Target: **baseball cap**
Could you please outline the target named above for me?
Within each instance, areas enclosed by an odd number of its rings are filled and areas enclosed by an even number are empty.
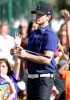
[[[53,13],[53,11],[50,5],[48,4],[39,4],[36,9],[35,11],[31,11],[32,14],[39,13],[45,15],[52,15]]]

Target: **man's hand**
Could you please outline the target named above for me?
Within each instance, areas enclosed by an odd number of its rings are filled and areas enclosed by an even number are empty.
[[[61,14],[63,17],[65,21],[66,22],[70,20],[70,15],[69,11],[65,9],[66,10],[61,10]]]
[[[18,54],[17,50],[18,52],[17,48],[13,48],[10,50],[10,54],[14,56],[17,56]]]
[[[17,47],[20,47],[21,43],[21,35],[17,33],[17,35],[15,32],[14,41]]]
[[[25,61],[27,54],[27,53],[24,49],[22,50],[21,48],[18,54],[18,56],[21,60],[24,59]]]

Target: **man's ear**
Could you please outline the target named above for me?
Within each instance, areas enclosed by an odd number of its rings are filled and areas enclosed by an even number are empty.
[[[50,15],[48,15],[48,21],[53,17]]]

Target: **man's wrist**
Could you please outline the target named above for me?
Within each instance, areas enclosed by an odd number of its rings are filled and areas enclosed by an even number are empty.
[[[29,55],[28,51],[27,53],[26,51],[25,58],[26,59],[27,59]]]

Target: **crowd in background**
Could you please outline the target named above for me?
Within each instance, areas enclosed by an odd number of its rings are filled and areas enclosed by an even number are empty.
[[[63,25],[62,23],[60,30],[58,31],[58,35],[60,42],[60,44],[58,44],[58,47],[55,54],[56,67],[55,65],[56,70],[54,80],[54,86],[52,90],[51,97],[51,99],[49,100],[54,100],[52,97],[52,95],[55,95],[55,100],[61,100],[65,100],[65,83],[63,79],[62,80],[58,72],[59,68],[67,62],[69,58],[68,55],[68,49],[67,42],[68,44],[67,37],[67,30],[66,21]],[[9,33],[9,27],[8,23],[4,22],[2,22],[0,26],[0,59],[4,58],[8,59],[8,60],[11,64],[11,66],[12,64],[11,69],[14,69],[15,62],[18,62],[15,60],[16,58],[10,54],[10,52],[11,48],[15,47],[16,49],[16,45],[14,41],[14,37],[10,36]],[[15,83],[17,83],[18,91],[18,100],[26,100],[26,84],[28,75],[28,71],[27,62],[25,61],[21,61],[20,68],[19,77],[20,75],[20,80],[17,80],[19,81]],[[31,32],[37,29],[38,29],[38,23],[37,25],[35,21],[31,21],[29,24],[26,19],[25,19],[21,21],[19,27],[18,26],[19,32],[19,34],[22,35],[21,46],[22,48],[27,49],[28,39],[29,39],[28,37],[30,36]],[[70,61],[69,63],[67,63],[65,70],[68,70],[69,69],[69,65]],[[65,20],[64,17],[63,19]],[[1,61],[0,63],[1,65]],[[1,87],[0,89],[1,91]],[[3,100],[5,100],[4,98]],[[57,29],[57,26],[56,27]]]

